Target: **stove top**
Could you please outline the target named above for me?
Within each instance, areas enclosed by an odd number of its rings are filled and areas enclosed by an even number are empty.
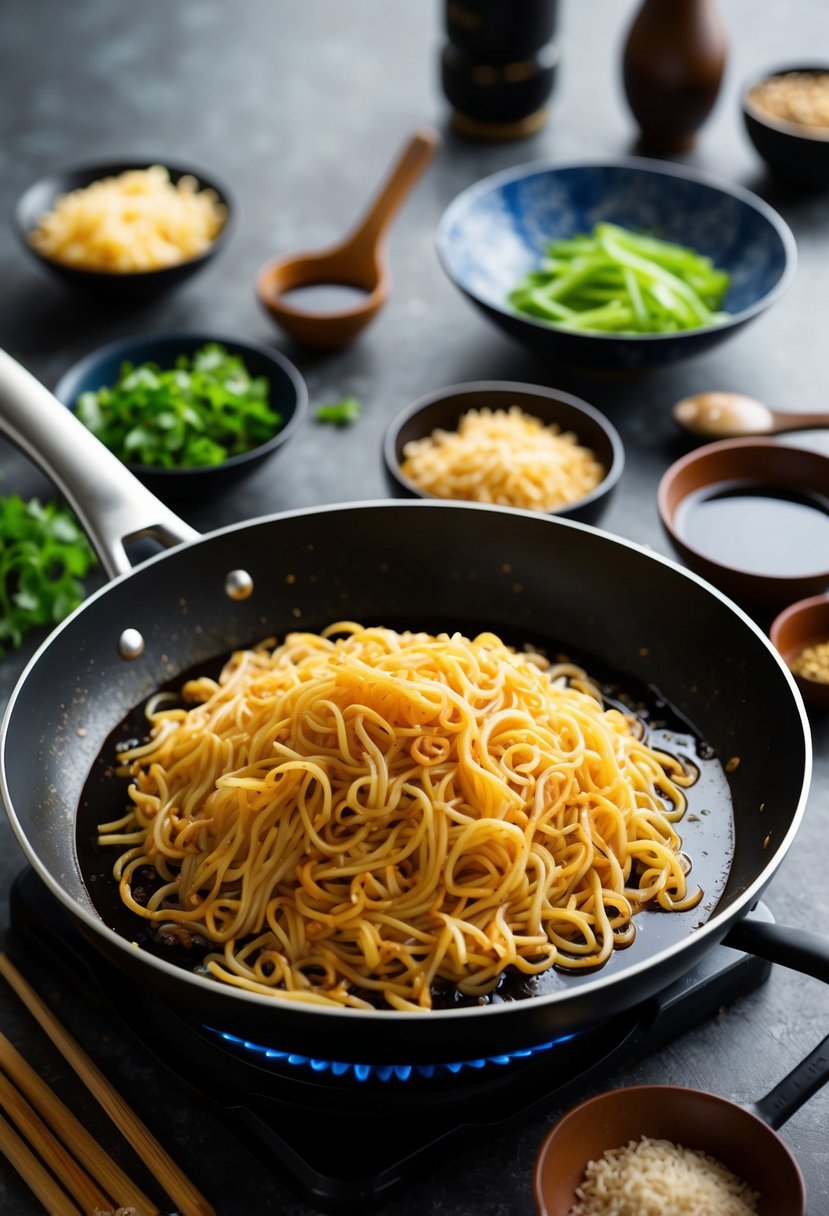
[[[197,1095],[234,1134],[296,1188],[307,1203],[321,1211],[339,1213],[365,1212],[377,1207],[426,1162],[434,1164],[473,1140],[500,1133],[536,1116],[568,1107],[591,1089],[609,1084],[616,1069],[656,1050],[671,1039],[765,981],[771,964],[725,947],[714,947],[692,971],[650,1000],[603,1025],[526,1049],[481,1059],[463,1057],[454,1063],[373,1065],[363,1061],[317,1059],[281,1050],[278,1044],[250,1042],[221,1027],[204,1026],[175,1011],[119,973],[77,932],[69,917],[30,869],[17,878],[11,894],[12,939],[26,949],[48,954],[54,964],[71,959],[71,979],[95,995],[121,1023],[124,1030]],[[325,1119],[340,1115],[336,1136],[325,1136]],[[761,905],[760,914],[771,920],[771,914]]]

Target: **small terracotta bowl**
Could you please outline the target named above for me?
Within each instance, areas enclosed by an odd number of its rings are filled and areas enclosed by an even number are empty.
[[[829,644],[829,596],[821,595],[798,601],[782,611],[772,622],[769,632],[771,641],[789,666],[805,648],[820,643]],[[829,710],[829,683],[793,673],[796,681],[808,706],[823,711]]]
[[[534,1188],[539,1216],[569,1216],[588,1162],[598,1159],[608,1150],[624,1146],[642,1136],[669,1141],[714,1157],[760,1195],[758,1216],[802,1216],[805,1211],[805,1189],[801,1171],[785,1144],[766,1122],[750,1110],[715,1094],[674,1086],[646,1085],[608,1091],[575,1107],[557,1123],[542,1144],[535,1165]]]
[[[710,544],[700,542],[699,528],[694,530],[692,543],[687,523],[691,501],[699,501],[710,490],[709,500],[731,493],[757,493],[823,507],[829,514],[829,456],[769,439],[728,439],[702,446],[679,459],[665,471],[658,488],[657,501],[662,524],[675,550],[687,564],[744,606],[773,613],[796,600],[818,594],[829,587],[829,546],[809,553],[802,571],[790,574],[759,567],[760,559],[728,562],[721,556],[724,551],[720,532],[712,525]],[[757,537],[751,528],[751,510],[747,505],[743,521],[746,543]],[[748,552],[732,539],[732,550],[736,553]]]

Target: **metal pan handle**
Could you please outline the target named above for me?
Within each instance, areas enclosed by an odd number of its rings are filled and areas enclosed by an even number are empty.
[[[76,513],[110,578],[131,570],[124,542],[150,535],[167,547],[198,538],[200,534],[162,503],[38,381],[8,354],[0,349],[0,430],[10,439],[52,479]]]

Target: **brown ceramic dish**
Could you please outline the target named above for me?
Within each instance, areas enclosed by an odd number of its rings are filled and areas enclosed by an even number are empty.
[[[781,612],[772,622],[769,633],[771,641],[789,666],[805,648],[820,643],[829,643],[829,596],[822,595],[808,598],[792,604]],[[829,683],[793,673],[796,682],[809,706],[819,710],[829,710]]]
[[[829,127],[811,127],[775,118],[752,99],[752,90],[765,81],[795,73],[807,75],[829,74],[829,64],[804,66],[794,65],[767,72],[751,82],[743,92],[741,105],[745,128],[752,143],[773,174],[780,179],[801,187],[812,188],[829,188]]]
[[[544,1139],[535,1163],[534,1190],[539,1216],[569,1216],[588,1162],[643,1136],[663,1140],[711,1155],[759,1194],[758,1216],[804,1216],[806,1205],[805,1185],[797,1162],[773,1128],[778,1127],[826,1081],[829,1064],[829,1040],[825,1040],[770,1093],[748,1108],[714,1094],[682,1087],[651,1085],[612,1090],[584,1102],[565,1115]]]
[[[657,492],[660,518],[673,546],[686,563],[733,598],[749,607],[777,611],[798,599],[817,594],[829,587],[829,546],[823,534],[829,535],[829,456],[768,439],[729,439],[705,445],[677,460],[663,475]],[[818,543],[809,545],[813,526],[818,535]]]

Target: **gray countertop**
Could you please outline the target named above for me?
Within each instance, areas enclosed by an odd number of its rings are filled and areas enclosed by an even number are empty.
[[[188,507],[183,514],[200,530],[288,508],[385,496],[379,445],[388,420],[414,398],[442,385],[482,378],[522,380],[555,386],[590,400],[615,422],[627,447],[627,470],[604,527],[669,555],[656,513],[655,489],[663,469],[687,447],[670,420],[670,405],[684,394],[709,388],[740,389],[778,406],[826,408],[826,285],[829,280],[829,213],[825,196],[798,194],[769,180],[743,132],[737,101],[741,83],[762,67],[815,59],[815,48],[829,46],[829,10],[816,0],[794,0],[758,15],[754,0],[721,0],[732,46],[724,89],[697,146],[683,161],[754,190],[778,209],[794,230],[800,258],[795,283],[771,311],[708,355],[639,377],[588,376],[544,364],[489,326],[457,293],[438,266],[433,244],[436,221],[457,192],[483,175],[523,161],[624,155],[635,151],[633,126],[623,101],[619,75],[620,43],[634,6],[632,0],[563,0],[558,38],[562,59],[548,125],[528,140],[502,144],[468,143],[450,132],[436,72],[441,33],[441,5],[420,0],[310,0],[146,0],[138,6],[104,0],[6,0],[0,62],[0,175],[7,213],[17,193],[43,172],[81,162],[133,156],[194,162],[231,185],[239,213],[229,245],[208,269],[162,302],[139,310],[88,305],[45,276],[16,244],[9,226],[0,227],[0,342],[50,387],[76,358],[105,342],[141,331],[207,330],[276,345],[298,364],[308,383],[312,406],[353,392],[365,406],[359,422],[345,431],[308,422],[285,452],[230,493]],[[253,280],[261,262],[278,252],[325,245],[343,233],[359,215],[406,135],[427,122],[445,136],[437,160],[404,207],[390,240],[394,295],[375,324],[355,347],[335,355],[299,350],[274,329],[253,298]],[[29,972],[81,1041],[224,1216],[270,1211],[297,1216],[310,1210],[285,1183],[136,1048],[122,1040],[103,1012],[40,963]],[[827,1032],[829,1002],[820,983],[775,966],[767,983],[641,1063],[606,1077],[602,1083],[665,1082],[692,1085],[747,1102],[763,1093]],[[385,1206],[388,1212],[529,1215],[533,1156],[556,1109],[515,1132],[487,1137],[413,1180]],[[829,721],[814,716],[815,776],[803,827],[766,897],[777,921],[823,930],[829,920],[827,821],[829,814]],[[132,1157],[5,989],[0,986],[0,1026],[129,1169]],[[792,1117],[781,1133],[801,1164],[809,1191],[809,1216],[829,1214],[829,1089]],[[2,490],[49,496],[45,476],[1,440]],[[41,1209],[10,1168],[0,1161],[0,1213],[23,1216]],[[0,933],[8,928],[5,892],[23,863],[5,819],[0,825]],[[0,699],[5,700],[36,640],[0,663]],[[826,434],[809,433],[798,441],[829,452]]]

